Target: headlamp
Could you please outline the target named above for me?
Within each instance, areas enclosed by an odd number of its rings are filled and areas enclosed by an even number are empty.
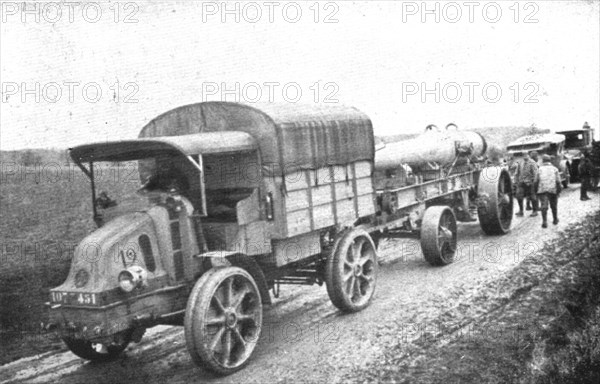
[[[130,292],[137,288],[147,285],[147,274],[146,270],[139,266],[132,266],[120,272],[118,276],[118,280],[120,288],[125,292]]]

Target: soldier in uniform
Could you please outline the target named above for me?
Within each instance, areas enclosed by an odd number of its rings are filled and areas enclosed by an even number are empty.
[[[539,168],[539,159],[537,151],[531,151],[530,154],[531,159],[535,162],[536,166]],[[527,198],[526,200],[527,200],[526,210],[532,210],[532,205],[533,203],[531,198]],[[535,181],[534,186],[533,194],[535,194],[537,190],[537,181],[536,183]]]
[[[513,194],[517,195],[516,194],[518,186],[518,177],[520,170],[521,165],[515,157],[512,157],[509,162],[508,168],[512,183],[513,187]]]
[[[518,182],[517,195],[517,200],[519,207],[519,212],[516,213],[516,216],[523,216],[523,202],[524,198],[530,199],[533,207],[533,211],[531,216],[538,216],[538,203],[536,195],[536,181],[538,170],[538,164],[531,158],[529,153],[523,153],[524,160],[523,163],[519,170],[517,177]],[[534,151],[530,154],[537,158],[537,152]]]
[[[548,204],[552,212],[553,219],[553,223],[555,226],[559,222],[557,210],[558,197],[561,191],[561,182],[558,169],[551,163],[551,157],[545,154],[541,157],[543,162],[539,169],[536,179],[538,187],[537,195],[539,199],[542,218],[542,228],[547,228],[547,216]]]
[[[580,196],[580,200],[582,201],[591,200],[587,194],[587,193],[591,188],[591,183],[593,168],[588,151],[584,151],[578,168],[579,174],[581,181]]]

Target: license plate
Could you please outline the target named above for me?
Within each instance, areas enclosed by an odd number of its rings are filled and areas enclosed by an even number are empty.
[[[59,292],[55,291],[51,293],[51,298],[53,303],[57,303],[69,305],[97,305],[97,293],[68,292]]]

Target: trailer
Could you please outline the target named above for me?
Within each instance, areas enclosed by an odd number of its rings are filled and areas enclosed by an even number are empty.
[[[368,306],[376,289],[378,267],[377,246],[383,238],[418,237],[425,259],[432,265],[452,264],[457,250],[457,222],[479,221],[485,234],[500,235],[510,231],[513,205],[512,186],[507,170],[497,167],[485,167],[481,161],[487,147],[483,136],[455,129],[429,130],[415,139],[376,147],[370,118],[355,108],[340,106],[267,105],[259,107],[223,102],[206,102],[176,108],[152,120],[141,131],[138,139],[88,144],[72,148],[69,155],[91,179],[93,215],[98,227],[77,246],[67,281],[51,291],[50,315],[70,350],[87,360],[110,360],[119,355],[131,341],[140,341],[145,329],[160,324],[184,325],[187,348],[194,362],[217,374],[230,374],[247,365],[261,333],[263,309],[285,284],[325,284],[332,303],[343,312],[356,312]],[[106,191],[97,192],[94,172],[96,163],[137,162],[141,187],[138,191],[146,206],[127,206]]]

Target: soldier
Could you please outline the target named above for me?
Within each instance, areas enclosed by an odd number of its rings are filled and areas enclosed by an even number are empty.
[[[578,168],[579,174],[581,181],[580,196],[580,200],[582,201],[591,200],[587,194],[587,192],[591,186],[591,181],[593,168],[588,151],[584,151]]]
[[[535,162],[536,165],[539,169],[539,159],[537,151],[531,151],[530,154],[531,159]],[[533,202],[531,198],[527,198],[527,203],[526,210],[532,210],[532,206]],[[531,193],[535,194],[537,190],[537,183],[534,183],[534,189]]]
[[[97,197],[95,203],[99,208],[106,209],[116,206],[118,202],[112,199],[108,196],[107,192],[104,191],[100,192],[98,199]]]
[[[552,212],[553,220],[554,225],[558,224],[557,204],[559,195],[561,191],[561,182],[558,169],[551,163],[551,156],[544,154],[542,157],[543,164],[539,169],[536,179],[538,186],[537,194],[540,202],[540,207],[543,221],[542,228],[547,228],[547,216],[548,204]]]
[[[521,165],[517,159],[513,156],[510,160],[509,163],[508,168],[512,183],[513,187],[513,194],[517,195],[516,194],[518,186],[518,177],[520,170]]]
[[[517,200],[519,207],[519,211],[515,215],[521,217],[524,215],[523,210],[523,199],[526,198],[530,199],[533,206],[533,211],[531,216],[537,216],[538,204],[536,195],[535,186],[538,169],[537,163],[531,159],[529,153],[524,153],[523,156],[524,160],[517,176],[518,185],[517,192]],[[533,151],[532,150],[531,155],[537,157],[537,152]]]
[[[593,167],[592,178],[592,191],[598,191],[598,186],[600,182],[600,141],[592,141],[592,149],[589,157]]]

